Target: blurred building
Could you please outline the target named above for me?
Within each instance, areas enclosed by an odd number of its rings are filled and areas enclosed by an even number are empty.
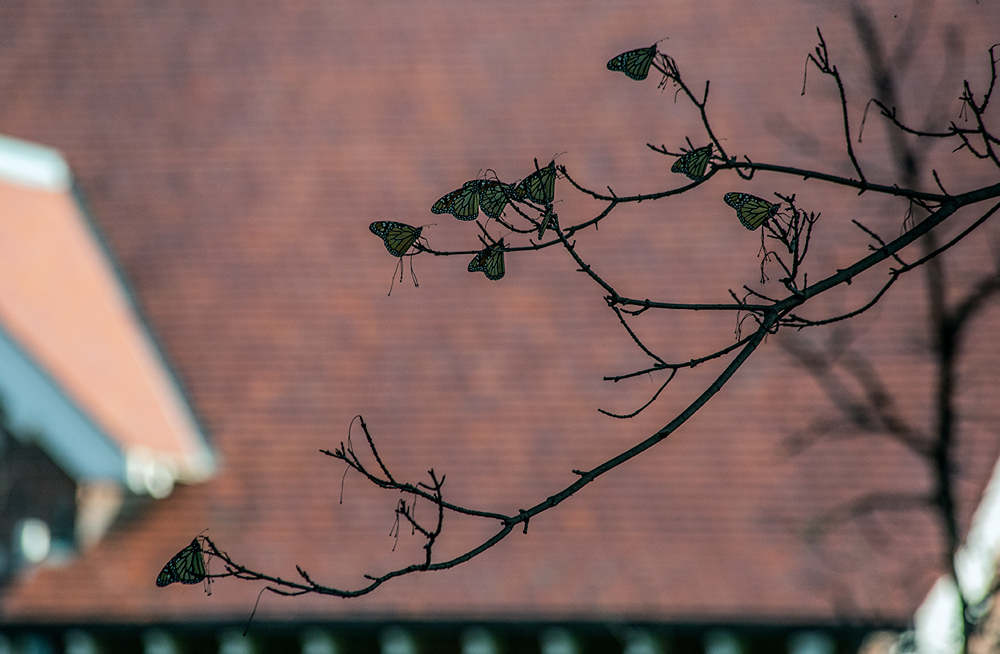
[[[705,366],[681,376],[660,401],[632,420],[612,421],[598,407],[625,414],[644,403],[660,383],[601,381],[647,363],[565,252],[510,252],[505,279],[495,283],[465,269],[477,242],[474,227],[428,211],[436,199],[487,169],[512,182],[557,155],[580,183],[625,194],[679,186],[666,161],[645,146],[705,141],[697,116],[651,78],[640,84],[604,68],[613,54],[658,40],[692,79],[712,79],[713,124],[735,151],[849,175],[836,105],[817,74],[801,99],[801,68],[820,24],[846,79],[865,79],[846,6],[788,2],[778,14],[738,3],[492,3],[467,7],[459,3],[69,3],[52,0],[0,5],[0,207],[0,651],[132,652],[224,651],[541,653],[668,652],[829,654],[856,650],[873,631],[905,629],[942,572],[942,539],[936,518],[922,507],[868,512],[852,520],[823,520],[868,494],[917,497],[933,486],[924,460],[897,439],[836,429],[837,399],[801,369],[781,333],[684,429],[482,556],[447,573],[410,575],[359,599],[259,597],[262,586],[226,579],[202,588],[153,585],[161,566],[201,531],[248,567],[290,578],[298,564],[319,582],[345,589],[421,559],[423,541],[406,533],[391,538],[395,501],[320,453],[345,441],[354,415],[364,415],[386,463],[400,480],[427,481],[427,469],[446,475],[445,498],[460,504],[511,514],[572,483],[574,470],[596,465],[660,429],[713,375]],[[717,179],[668,205],[653,202],[619,209],[594,233],[579,234],[580,252],[635,297],[728,302],[727,290],[759,281],[758,237],[741,228],[720,195],[736,188],[763,195],[772,179]],[[916,433],[931,433],[933,420],[923,281],[907,278],[846,332],[816,331],[814,343],[841,343],[871,364]],[[997,461],[994,328],[1000,316],[993,307],[971,326],[961,370],[960,522],[969,526]],[[899,231],[906,205],[836,198],[805,184],[791,191],[823,211],[812,259],[818,276],[867,249],[851,217],[890,237]],[[635,323],[649,344],[676,360],[688,360],[732,343],[734,320],[700,316]],[[470,257],[413,257],[420,287],[398,282],[387,297],[394,261],[366,226],[383,218],[419,225],[435,249],[470,251]],[[998,17],[972,6],[926,17],[929,30],[961,25],[967,59],[957,78],[979,79]],[[453,556],[491,535],[495,526],[448,516],[436,556]],[[960,295],[992,262],[986,237],[961,250],[948,290]],[[861,160],[880,181],[894,179],[880,126],[868,125]],[[563,221],[585,220],[603,210],[560,179],[555,189]],[[827,306],[834,312],[860,305],[884,278],[854,283]],[[950,191],[989,178],[960,158],[944,174]],[[937,70],[930,45],[913,69]],[[919,77],[904,97],[922,98]],[[893,16],[878,10],[893,39]]]
[[[64,557],[97,544],[118,517],[128,496],[167,497],[177,481],[195,483],[208,479],[215,465],[204,437],[154,341],[137,314],[126,287],[73,192],[68,166],[54,150],[12,139],[0,137],[0,199],[4,229],[9,237],[2,249],[8,269],[1,284],[3,375],[0,388],[5,477],[3,507],[2,579],[9,580],[23,565]]]

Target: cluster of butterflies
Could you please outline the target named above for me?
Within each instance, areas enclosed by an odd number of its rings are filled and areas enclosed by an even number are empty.
[[[546,167],[538,169],[518,183],[507,184],[497,179],[477,179],[466,182],[460,188],[446,194],[431,206],[431,212],[438,214],[450,213],[462,222],[477,219],[480,210],[489,218],[500,218],[509,202],[531,201],[543,207],[538,233],[540,239],[556,216],[552,209],[556,172],[553,160]],[[740,221],[748,230],[755,230],[776,214],[781,206],[746,193],[731,192],[724,195],[724,201],[735,210]],[[394,221],[377,221],[370,224],[370,231],[382,239],[388,252],[395,257],[404,257],[420,237],[423,228]],[[609,70],[622,72],[633,80],[645,80],[658,53],[655,45],[628,51],[611,59],[606,65]],[[468,267],[469,272],[482,271],[490,280],[499,280],[505,275],[503,238],[502,240],[488,245],[474,256]],[[709,145],[686,152],[675,161],[671,168],[671,172],[683,174],[697,182],[705,178],[713,152],[713,145]]]
[[[735,210],[740,221],[749,230],[757,229],[775,215],[780,207],[780,203],[772,203],[752,195],[740,192],[729,192],[724,195],[724,201]],[[707,169],[714,147],[710,144],[701,148],[694,149],[680,156],[671,167],[671,172],[683,174],[695,181],[700,181],[705,178]]]
[[[545,208],[539,227],[539,239],[557,215],[552,211],[555,181],[557,176],[554,160],[545,167],[538,169],[519,182],[508,184],[496,179],[477,179],[466,182],[460,189],[449,192],[432,205],[431,212],[438,214],[451,214],[460,220],[471,221],[478,217],[480,209],[489,218],[499,218],[510,201],[520,202],[529,201]],[[370,224],[369,230],[382,239],[388,252],[395,257],[403,257],[420,237],[423,228],[392,221],[377,221]],[[471,260],[467,269],[471,272],[482,271],[489,280],[499,280],[505,275],[504,254],[504,243],[502,239],[498,242],[489,244]]]
[[[192,543],[183,549],[167,562],[157,577],[156,585],[163,588],[173,583],[192,584],[200,583],[208,577],[202,548],[196,537]]]
[[[752,195],[739,192],[731,192],[724,195],[724,201],[735,210],[740,221],[748,230],[755,230],[777,214],[781,203],[774,204]],[[612,71],[618,71],[635,80],[645,80],[658,53],[655,43],[653,46],[631,50],[620,54],[608,61],[607,68]],[[684,174],[694,181],[701,181],[705,177],[714,147],[710,144],[705,147],[694,149],[684,154],[675,161],[671,168],[671,172]]]

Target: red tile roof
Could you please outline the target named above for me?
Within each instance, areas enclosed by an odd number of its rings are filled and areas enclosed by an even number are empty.
[[[395,499],[348,475],[340,504],[342,466],[317,452],[343,441],[353,415],[364,414],[397,477],[419,481],[429,467],[447,475],[447,499],[508,512],[538,501],[575,479],[569,470],[594,465],[663,426],[717,370],[695,369],[636,420],[614,422],[595,409],[629,411],[647,400],[656,383],[643,378],[612,386],[600,378],[644,365],[643,358],[566,255],[553,251],[507,255],[507,277],[496,283],[466,272],[467,258],[414,257],[420,288],[400,285],[386,298],[393,262],[366,225],[382,218],[422,225],[433,247],[475,249],[474,228],[428,211],[435,199],[488,167],[512,181],[555,154],[586,185],[632,193],[674,186],[668,165],[644,144],[702,142],[694,111],[665,92],[604,70],[610,55],[660,39],[691,79],[711,78],[713,124],[734,151],[848,173],[830,84],[811,74],[807,96],[799,95],[802,65],[820,23],[844,75],[862,76],[844,10],[791,3],[767,12],[745,3],[390,3],[64,3],[32,1],[0,6],[0,131],[49,144],[65,152],[93,211],[206,424],[223,465],[217,479],[184,489],[118,526],[99,547],[65,568],[36,570],[7,591],[0,609],[11,620],[200,620],[247,615],[259,588],[227,580],[215,585],[211,597],[189,587],[156,588],[152,582],[163,563],[201,530],[245,563],[292,577],[296,562],[325,583],[347,587],[420,556],[417,538],[388,539]],[[887,514],[847,524],[815,544],[802,537],[810,519],[864,491],[927,489],[929,477],[910,451],[876,436],[826,439],[793,456],[785,440],[832,410],[821,392],[778,346],[785,333],[769,341],[704,412],[649,454],[609,475],[484,556],[454,571],[402,579],[361,600],[264,598],[261,616],[630,616],[664,620],[906,620],[938,574],[939,529],[920,513]],[[778,179],[761,176],[752,183],[718,178],[682,199],[619,208],[597,233],[579,234],[580,252],[635,297],[726,301],[726,290],[757,281],[757,236],[741,228],[720,196],[733,188],[765,194]],[[857,324],[857,346],[874,358],[915,425],[928,426],[928,378],[920,280],[913,276]],[[962,371],[970,418],[962,428],[962,515],[967,521],[999,450],[989,430],[996,365],[990,315],[969,338],[977,347]],[[856,216],[889,235],[898,232],[905,207],[890,201],[827,196],[818,186],[779,183],[824,213],[813,256],[817,271],[831,270],[868,245],[848,221]],[[682,361],[731,342],[734,320],[700,315],[638,318],[635,326],[666,356]],[[961,24],[974,80],[1000,20],[994,11],[968,6],[934,19]],[[439,556],[460,551],[493,528],[449,517]],[[559,180],[557,209],[565,221],[600,212]],[[861,156],[874,175],[892,179],[871,119]],[[969,271],[990,265],[987,240],[965,244],[957,266]],[[829,302],[834,309],[859,305],[873,287],[857,282]],[[944,183],[964,188],[964,159],[952,158]],[[865,92],[852,86],[852,108],[861,111]],[[940,69],[925,57],[917,70]]]

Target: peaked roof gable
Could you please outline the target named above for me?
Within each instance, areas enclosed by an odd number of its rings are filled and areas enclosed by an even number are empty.
[[[138,492],[168,493],[174,480],[195,481],[208,477],[215,465],[201,429],[75,194],[68,166],[56,150],[0,136],[0,232],[0,354],[7,364],[0,373],[0,387],[9,401],[12,419],[37,432],[44,448],[70,473],[80,479],[116,479]]]

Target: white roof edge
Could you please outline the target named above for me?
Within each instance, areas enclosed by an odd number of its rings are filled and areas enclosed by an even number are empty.
[[[23,186],[52,191],[63,191],[70,188],[72,179],[69,167],[65,160],[57,150],[36,144],[5,136],[0,136],[0,179]]]
[[[998,461],[972,519],[970,528],[965,540],[955,557],[956,574],[964,595],[972,603],[981,601],[992,585],[1000,552],[1000,461]],[[958,635],[960,631],[961,606],[955,581],[946,576],[941,576],[914,615],[914,627],[920,651],[933,651],[948,653],[961,651]]]

